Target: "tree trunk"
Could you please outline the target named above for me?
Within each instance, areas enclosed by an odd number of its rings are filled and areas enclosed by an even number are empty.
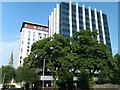
[[[57,81],[57,71],[52,72],[54,73],[53,76],[53,83],[52,90],[58,90]]]
[[[29,86],[29,90],[32,90],[32,83],[30,81]]]

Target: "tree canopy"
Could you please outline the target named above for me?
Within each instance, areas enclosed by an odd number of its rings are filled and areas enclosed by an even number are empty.
[[[24,63],[25,66],[28,66],[28,63],[32,63],[31,66],[32,67],[39,68],[43,68],[43,62],[45,59],[45,68],[47,68],[51,71],[55,81],[54,83],[53,81],[53,86],[55,82],[55,84],[56,86],[56,81],[57,77],[59,80],[58,84],[63,83],[67,84],[69,80],[72,81],[74,76],[79,76],[81,75],[81,71],[85,71],[83,72],[87,74],[88,78],[89,79],[93,78],[96,72],[99,72],[99,76],[98,77],[104,73],[105,77],[108,77],[108,79],[104,81],[109,82],[110,78],[112,74],[111,68],[115,67],[114,66],[114,62],[112,58],[112,54],[111,53],[103,43],[98,43],[96,39],[93,37],[97,35],[96,31],[91,32],[90,30],[80,30],[80,32],[76,32],[72,38],[63,36],[58,34],[56,34],[52,37],[49,37],[38,41],[32,45],[31,52],[29,56],[25,58]],[[99,83],[104,80],[100,80],[100,78],[98,78]]]
[[[33,81],[37,80],[37,78],[36,69],[34,68],[30,68],[26,66],[22,66],[24,67],[18,67],[16,71],[16,81],[18,82],[22,82],[22,81],[31,83]]]
[[[15,75],[15,68],[12,67],[7,65],[8,66],[2,66],[2,73],[3,83],[10,83],[11,80],[14,79]]]
[[[113,72],[113,76],[111,80],[112,83],[116,84],[120,84],[120,54],[116,54],[114,57],[114,60],[116,64],[116,67],[111,69],[114,71]]]

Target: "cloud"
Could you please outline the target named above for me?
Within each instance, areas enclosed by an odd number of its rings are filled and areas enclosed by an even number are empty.
[[[2,58],[1,56],[2,60],[2,65],[7,65],[10,57],[11,52],[13,51],[13,58],[14,62],[13,62],[15,67],[16,67],[18,54],[19,42],[19,40],[12,40],[10,41],[2,41],[2,48],[1,46],[2,50],[2,56],[1,54]]]

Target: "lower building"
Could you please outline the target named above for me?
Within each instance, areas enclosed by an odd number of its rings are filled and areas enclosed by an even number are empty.
[[[29,22],[25,21],[22,23],[22,26],[20,32],[20,37],[19,48],[18,63],[17,67],[22,66],[24,61],[24,58],[30,54],[32,44],[37,41],[48,37],[48,26],[34,23]]]

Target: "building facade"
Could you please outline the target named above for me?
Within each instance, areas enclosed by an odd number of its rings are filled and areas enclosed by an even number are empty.
[[[56,5],[56,7],[53,12],[52,11],[50,16],[49,14],[49,30],[48,34],[50,38],[51,36],[52,38],[53,34],[58,33],[64,36],[72,37],[74,33],[74,32],[79,31],[84,29],[85,30],[96,30],[98,31],[98,35],[97,36],[93,36],[99,43],[102,42],[107,45],[107,47],[112,53],[111,46],[109,31],[107,17],[107,15],[100,10],[99,12],[98,12],[95,7],[95,9],[91,9],[91,7],[87,8],[86,9],[84,5],[83,4],[81,8],[78,4],[77,2],[74,6],[70,1],[69,3],[61,2],[61,3]]]
[[[48,37],[48,26],[37,24],[29,22],[26,22],[26,21],[22,23],[22,26],[20,32],[20,37],[19,48],[18,63],[17,67],[18,65],[18,67],[22,65],[23,65],[23,62],[25,61],[23,61],[25,57],[29,55],[30,53],[31,47],[33,43],[37,41],[45,38]]]

